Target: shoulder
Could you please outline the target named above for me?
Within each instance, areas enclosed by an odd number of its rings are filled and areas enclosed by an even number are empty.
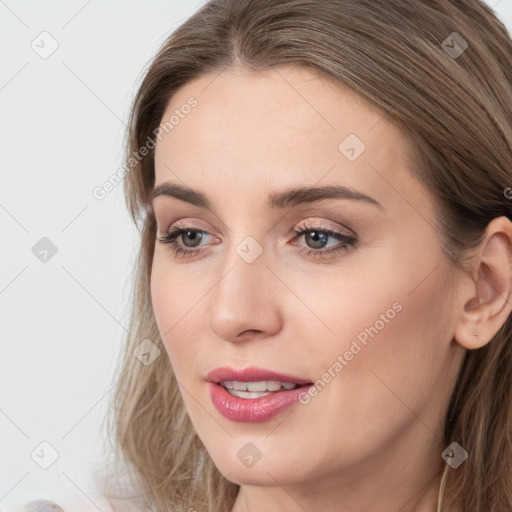
[[[27,503],[19,507],[10,510],[7,512],[63,512],[63,508],[62,508],[56,503],[52,501],[43,499],[39,499]]]
[[[98,512],[98,505],[100,505],[102,512],[114,512],[107,502],[102,501],[102,504],[94,504],[90,503],[90,505],[76,504],[76,506],[72,504],[60,504],[50,500],[44,499],[39,499],[27,503],[19,507],[6,511],[9,512]]]

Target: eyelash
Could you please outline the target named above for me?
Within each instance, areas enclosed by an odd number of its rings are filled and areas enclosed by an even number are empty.
[[[299,253],[304,254],[309,257],[318,258],[327,258],[332,256],[333,254],[345,252],[356,245],[357,239],[353,236],[346,235],[317,225],[304,225],[297,230],[291,230],[296,234],[296,238],[313,231],[318,233],[322,233],[343,243],[343,245],[333,248],[325,250],[319,249],[312,249],[304,247],[299,247]],[[165,236],[158,238],[158,241],[164,244],[170,244],[175,257],[186,257],[193,256],[203,251],[205,247],[196,250],[192,249],[185,249],[177,244],[176,239],[181,235],[189,231],[204,234],[209,234],[205,231],[200,229],[196,229],[192,227],[175,227],[168,232]],[[296,246],[296,243],[291,244]]]

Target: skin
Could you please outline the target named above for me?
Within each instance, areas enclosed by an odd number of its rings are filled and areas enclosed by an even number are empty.
[[[187,227],[207,231],[198,247],[186,234],[175,240],[182,247],[203,252],[189,257],[174,256],[170,245],[156,241],[151,281],[152,302],[157,323],[195,430],[223,476],[241,486],[233,511],[338,511],[342,502],[344,512],[435,512],[445,447],[442,437],[443,418],[465,351],[487,344],[510,314],[511,223],[502,217],[489,225],[485,239],[472,256],[474,275],[452,268],[441,254],[441,242],[434,226],[435,200],[415,177],[407,156],[408,145],[398,127],[355,94],[308,69],[287,66],[255,74],[239,68],[204,76],[182,87],[170,100],[163,120],[194,95],[199,105],[157,143],[155,158],[156,186],[168,181],[183,184],[205,193],[214,206],[214,213],[171,197],[159,196],[152,201],[159,231],[163,234],[179,220],[187,221]],[[232,422],[221,415],[212,404],[204,376],[218,366],[259,366],[317,381],[347,351],[360,332],[376,323],[396,302],[403,307],[365,346],[307,405],[297,403],[269,421],[258,423]],[[312,186],[342,184],[375,198],[384,208],[353,200],[330,199],[269,212],[263,204],[268,193],[299,185]],[[329,237],[323,246],[306,234],[298,236],[289,230],[302,228],[304,222],[357,237],[358,245],[324,259],[300,253],[300,247],[319,252],[343,244]],[[349,134],[356,134],[367,148],[352,162],[337,147]],[[253,263],[247,263],[235,250],[247,236],[255,238],[263,252]],[[248,441],[256,445],[263,457],[248,469],[236,454]]]

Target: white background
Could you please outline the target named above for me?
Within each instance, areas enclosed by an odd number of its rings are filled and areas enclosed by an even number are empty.
[[[99,433],[112,388],[114,368],[128,320],[132,266],[137,233],[125,208],[122,183],[100,201],[91,194],[123,165],[122,154],[128,109],[143,68],[172,30],[205,2],[201,1],[160,0],[142,1],[54,0],[45,2],[0,0],[0,156],[1,168],[0,211],[1,240],[0,291],[1,348],[0,363],[0,511],[10,510],[35,499],[51,499],[72,511],[102,505],[91,475],[103,454]],[[40,57],[30,46],[46,30],[58,43],[58,48],[47,60]],[[57,248],[57,253],[45,263],[36,258],[31,249],[43,237],[48,237]],[[512,33],[512,0],[489,0]],[[47,469],[40,468],[30,455],[42,462],[50,456],[50,449],[38,446],[45,440],[58,451],[58,459]],[[45,39],[46,50],[52,41]]]

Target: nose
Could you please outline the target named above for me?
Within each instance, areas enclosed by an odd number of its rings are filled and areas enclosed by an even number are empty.
[[[216,285],[211,293],[209,318],[210,328],[221,339],[227,342],[239,342],[255,338],[262,339],[273,335],[280,331],[282,315],[279,300],[283,286],[268,267],[264,252],[254,261],[248,262],[233,249],[231,256],[224,263],[223,270]]]

